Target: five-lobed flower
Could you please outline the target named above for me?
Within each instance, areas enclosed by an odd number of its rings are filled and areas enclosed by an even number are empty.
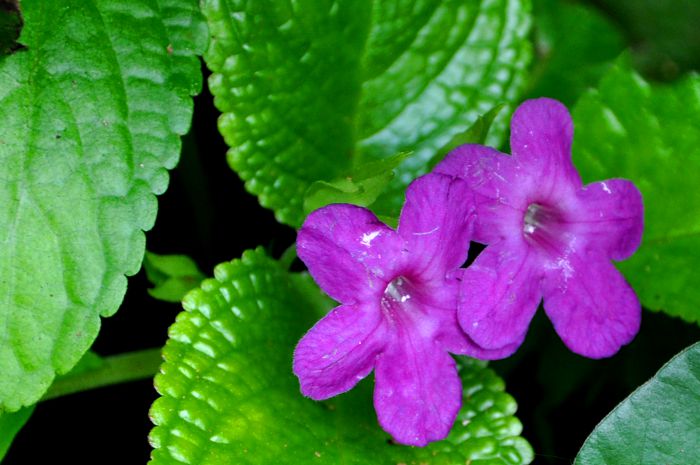
[[[406,200],[396,231],[383,224],[368,209],[344,204],[329,205],[311,213],[298,233],[297,253],[322,289],[341,304],[316,324],[301,340],[295,350],[293,368],[300,381],[302,393],[316,400],[326,399],[351,389],[357,382],[375,369],[374,403],[380,425],[399,443],[421,446],[447,436],[461,405],[462,390],[455,363],[448,353],[465,354],[486,359],[504,357],[505,350],[484,350],[473,343],[459,327],[456,316],[459,282],[451,275],[465,262],[470,241],[474,212],[470,190],[464,181],[439,174],[430,174],[416,180],[407,189]]]
[[[467,182],[474,193],[477,209],[474,239],[488,245],[470,267],[463,271],[458,315],[461,326],[477,344],[488,349],[516,349],[524,339],[529,324],[542,298],[545,311],[565,344],[574,352],[592,358],[609,357],[634,338],[640,326],[641,308],[635,293],[610,261],[628,258],[640,245],[643,227],[643,206],[641,194],[631,181],[620,179],[605,180],[584,186],[572,162],[573,123],[566,107],[555,100],[543,98],[526,101],[515,111],[511,124],[511,157],[481,145],[465,145],[454,150],[435,168],[436,172],[459,177]]]
[[[328,206],[311,213],[299,232],[296,250],[321,288],[342,304],[317,323],[300,341],[294,353],[294,369],[304,394],[319,401],[346,391],[375,369],[375,406],[380,424],[400,443],[420,446],[447,436],[461,404],[461,384],[450,352],[485,359],[505,358],[518,349],[540,301],[566,345],[575,352],[591,358],[610,357],[633,338],[640,326],[641,307],[634,292],[610,261],[628,258],[640,244],[643,226],[642,196],[631,181],[615,179],[584,185],[571,161],[573,126],[568,110],[557,101],[544,98],[527,101],[515,111],[511,124],[512,157],[481,145],[463,145],[452,152],[429,174],[410,184],[397,231],[390,229],[365,208],[342,204]],[[470,267],[461,270],[472,239],[488,245]]]

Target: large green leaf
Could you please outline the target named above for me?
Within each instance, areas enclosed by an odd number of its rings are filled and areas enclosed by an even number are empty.
[[[332,464],[465,464],[523,464],[532,461],[532,451],[526,441],[518,436],[522,427],[513,414],[516,408],[514,400],[505,393],[502,380],[480,362],[466,359],[460,366],[464,388],[464,405],[449,438],[422,449],[394,445],[377,424],[372,405],[371,383],[368,379],[349,393],[322,403],[303,398],[291,369],[293,349],[298,340],[328,306],[317,287],[311,287],[307,277],[289,273],[259,250],[245,252],[242,259],[220,265],[215,270],[216,279],[206,280],[183,300],[185,309],[170,330],[170,338],[164,349],[165,362],[156,378],[156,387],[162,396],[153,405],[150,414],[156,426],[149,437],[154,448],[151,465],[236,465],[270,463],[295,465],[314,462]]]
[[[0,409],[15,410],[38,400],[56,375],[71,369],[97,336],[101,316],[109,316],[117,310],[126,289],[126,275],[137,273],[144,253],[144,231],[152,227],[157,209],[156,196],[167,188],[169,170],[178,162],[181,135],[188,131],[192,110],[191,96],[202,87],[197,55],[206,47],[206,28],[195,0],[67,0],[61,1],[25,0],[21,2],[25,24],[19,41],[27,48],[0,60],[0,269]]]
[[[274,209],[279,221],[298,227],[303,220],[303,196],[312,182],[333,179],[368,161],[404,152],[415,153],[401,165],[388,193],[380,197],[382,213],[394,213],[403,201],[403,189],[412,178],[425,171],[428,159],[455,134],[464,131],[482,114],[501,102],[512,102],[517,98],[531,53],[527,37],[530,23],[529,0],[403,0],[392,2],[365,0],[310,0],[292,3],[269,0],[204,0],[204,7],[213,39],[205,58],[213,73],[209,82],[217,106],[223,113],[218,126],[230,147],[229,162],[264,206]]]
[[[700,264],[700,193],[697,182],[700,177],[700,77],[693,75],[670,86],[651,85],[631,70],[626,60],[621,60],[603,79],[598,88],[585,95],[577,104],[574,111],[575,128],[574,151],[575,162],[587,182],[614,177],[623,177],[633,180],[643,194],[645,207],[645,229],[641,247],[634,256],[619,265],[646,307],[682,317],[689,321],[700,321],[700,289],[697,285],[697,269]]]
[[[700,448],[698,444],[700,428],[700,343],[696,343],[675,356],[649,381],[635,391],[612,411],[595,429],[586,441],[576,459],[576,465],[617,465],[624,464],[647,465],[687,465],[700,463]]]

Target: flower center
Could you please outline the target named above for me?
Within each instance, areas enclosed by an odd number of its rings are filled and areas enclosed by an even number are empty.
[[[398,316],[397,312],[403,311],[407,310],[408,303],[412,298],[410,281],[401,275],[393,280],[387,285],[381,298],[381,307],[383,312],[390,320],[394,320]]]
[[[523,233],[525,238],[528,242],[548,251],[556,252],[564,242],[564,236],[566,232],[565,223],[560,212],[556,209],[536,203],[531,203],[527,208],[523,220]]]

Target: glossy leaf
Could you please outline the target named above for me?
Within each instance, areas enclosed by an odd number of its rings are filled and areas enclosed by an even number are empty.
[[[395,445],[378,425],[372,404],[371,380],[366,380],[351,392],[325,402],[315,402],[300,395],[298,382],[291,370],[293,348],[303,334],[331,304],[309,280],[308,276],[289,273],[259,250],[246,252],[242,259],[220,265],[215,270],[216,279],[205,280],[200,288],[191,292],[183,301],[185,309],[171,328],[164,352],[165,362],[155,384],[161,396],[153,405],[150,415],[156,426],[149,437],[153,446],[151,465],[237,465],[266,463],[289,464],[311,463],[346,464],[384,463],[479,464],[523,464],[532,461],[532,449],[519,435],[522,426],[513,415],[516,408],[514,400],[504,392],[503,381],[480,362],[464,360],[460,368],[466,398],[452,433],[446,440],[422,449]]]
[[[576,459],[575,465],[616,465],[620,464],[653,465],[663,464],[682,465],[700,463],[700,449],[698,445],[698,432],[700,428],[700,343],[697,343],[678,354],[659,370],[653,378],[635,391],[615,408],[595,429],[586,441]]]
[[[478,117],[476,121],[465,131],[456,134],[442,147],[438,151],[429,161],[427,166],[431,170],[450,152],[461,145],[468,144],[485,144],[489,133],[497,116],[503,109],[504,105],[497,105],[486,113]]]
[[[305,195],[304,202],[304,213],[308,214],[312,211],[332,203],[349,203],[366,207],[371,205],[386,188],[388,183],[394,178],[396,169],[402,161],[409,157],[411,153],[405,152],[388,158],[358,166],[355,171],[331,181],[317,181],[311,184]]]
[[[196,264],[190,257],[183,255],[160,255],[150,252],[146,252],[143,264],[147,277],[154,287],[148,290],[149,294],[153,297],[157,299],[169,302],[179,302],[187,292],[197,286],[205,277],[198,268]]]
[[[700,77],[692,75],[672,85],[651,85],[631,70],[626,60],[621,60],[603,79],[597,89],[586,94],[577,104],[573,113],[575,122],[574,155],[575,162],[586,182],[618,177],[631,179],[643,193],[645,208],[645,228],[641,246],[634,256],[618,265],[634,288],[645,307],[680,316],[689,321],[700,321],[700,289],[697,285],[697,269],[700,259],[700,193],[696,185],[700,175],[700,131],[697,124],[700,119]]]
[[[27,48],[0,60],[0,277],[0,408],[14,410],[37,401],[55,376],[71,369],[96,338],[101,317],[115,313],[126,290],[126,276],[138,272],[144,252],[144,232],[153,226],[157,208],[156,196],[168,187],[168,171],[179,160],[180,136],[188,130],[192,111],[192,96],[201,88],[201,73],[197,56],[206,46],[206,30],[195,0],[64,1],[22,0],[24,27],[19,42]]]
[[[304,194],[314,181],[330,181],[369,161],[408,151],[415,153],[398,168],[398,174],[378,203],[381,213],[395,214],[403,201],[403,190],[410,180],[426,171],[426,162],[454,135],[465,130],[482,114],[498,104],[517,100],[531,52],[527,38],[530,23],[529,0],[446,0],[375,2],[367,0],[311,0],[300,4],[274,1],[204,0],[204,7],[213,40],[205,58],[213,73],[208,84],[222,113],[218,126],[230,148],[229,162],[264,206],[274,209],[279,221],[296,227],[302,223]],[[492,142],[498,143],[504,132],[506,111]]]

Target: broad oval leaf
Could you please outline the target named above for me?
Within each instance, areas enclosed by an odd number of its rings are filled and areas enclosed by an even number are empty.
[[[156,196],[167,188],[168,172],[178,161],[181,136],[189,127],[193,104],[191,97],[201,88],[201,73],[196,55],[206,47],[206,26],[194,0],[168,0],[66,1],[23,0],[21,4],[25,25],[19,40],[26,48],[0,60],[0,288],[0,409],[14,410],[37,401],[55,376],[72,368],[96,338],[101,317],[115,313],[126,290],[126,275],[137,273],[144,253],[144,231],[152,227],[157,209]]]
[[[624,464],[647,465],[686,465],[700,463],[700,449],[698,445],[700,426],[700,343],[696,343],[678,354],[659,370],[653,378],[635,391],[615,408],[594,430],[584,444],[576,459],[575,465],[615,465]]]
[[[692,75],[672,85],[651,85],[631,69],[626,59],[621,59],[603,78],[598,88],[584,95],[577,104],[573,113],[576,135],[573,149],[575,162],[586,182],[618,177],[631,179],[643,193],[645,208],[645,229],[641,247],[631,258],[618,264],[646,307],[682,317],[689,321],[700,321],[700,289],[697,285],[697,268],[700,263],[700,195],[697,183],[700,176],[700,77]]]
[[[259,196],[261,204],[274,210],[279,221],[297,227],[302,223],[304,194],[314,181],[333,179],[370,160],[382,159],[404,151],[415,153],[400,166],[388,192],[380,198],[380,213],[395,214],[403,199],[403,189],[414,177],[425,172],[428,159],[456,134],[465,130],[481,115],[499,103],[515,101],[520,90],[531,52],[527,37],[530,25],[529,0],[403,0],[388,3],[365,0],[317,0],[293,3],[270,0],[204,0],[204,7],[213,39],[205,58],[213,73],[208,84],[222,113],[219,128],[230,148],[229,163],[244,180],[249,191]]]
[[[422,449],[395,445],[378,426],[372,405],[371,382],[367,380],[350,392],[325,402],[315,402],[303,397],[291,369],[293,348],[306,330],[316,321],[321,310],[328,310],[330,302],[304,276],[287,272],[259,249],[244,253],[242,259],[220,265],[215,270],[216,279],[206,280],[183,300],[185,308],[169,331],[170,338],[164,349],[165,362],[156,378],[156,386],[161,396],[153,405],[150,415],[156,426],[149,437],[153,447],[151,465],[234,465],[267,463],[288,464],[316,463],[338,464],[395,463],[465,464],[526,464],[534,458],[530,446],[520,436],[521,424],[513,415],[516,409],[515,401],[504,392],[503,381],[481,362],[466,360],[460,365],[464,389],[464,405],[449,438]]]

